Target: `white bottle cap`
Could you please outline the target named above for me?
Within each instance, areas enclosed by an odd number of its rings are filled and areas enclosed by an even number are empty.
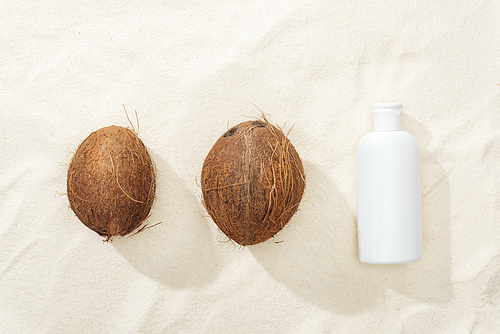
[[[374,126],[374,130],[402,130],[402,113],[403,103],[374,103],[373,106]]]

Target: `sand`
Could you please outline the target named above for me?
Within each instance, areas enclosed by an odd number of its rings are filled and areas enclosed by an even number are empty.
[[[337,1],[165,2],[54,2],[5,2],[1,8],[0,122],[0,332],[17,333],[500,333],[500,78],[500,2]],[[286,132],[302,159],[307,176],[307,187],[298,212],[276,237],[256,246],[240,247],[228,241],[203,210],[199,183],[203,160],[218,137],[232,126],[259,115],[259,108]],[[420,141],[422,158],[423,222],[424,257],[418,263],[386,266],[361,264],[357,258],[355,155],[356,143],[372,129],[371,104],[375,102],[400,102],[404,104],[403,127]],[[129,126],[122,103],[131,114],[136,110],[140,121],[140,134],[158,168],[156,201],[149,222],[163,222],[130,238],[117,238],[108,244],[78,221],[70,208],[66,192],[66,171],[75,148],[92,131],[108,125]]]

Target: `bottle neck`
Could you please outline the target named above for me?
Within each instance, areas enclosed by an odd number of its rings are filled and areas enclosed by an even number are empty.
[[[402,104],[398,103],[378,103],[373,105],[373,123],[375,131],[402,131]]]

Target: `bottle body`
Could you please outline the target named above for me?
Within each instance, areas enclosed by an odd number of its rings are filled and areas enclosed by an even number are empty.
[[[392,264],[419,261],[422,257],[421,189],[420,178],[420,150],[418,142],[410,133],[401,130],[374,131],[364,136],[358,145],[356,154],[358,211],[358,246],[359,258],[361,262],[377,264]]]

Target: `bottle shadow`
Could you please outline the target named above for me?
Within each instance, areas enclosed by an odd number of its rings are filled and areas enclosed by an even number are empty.
[[[403,129],[413,134],[419,142],[421,151],[422,220],[423,242],[423,257],[420,261],[410,264],[391,266],[386,266],[385,273],[387,277],[386,286],[413,299],[421,301],[443,303],[453,299],[454,293],[451,278],[451,253],[450,246],[451,242],[450,227],[451,223],[450,202],[450,187],[449,180],[454,170],[446,172],[444,168],[440,165],[438,155],[430,152],[427,148],[433,136],[427,128],[408,115],[403,113]]]
[[[422,163],[423,215],[423,259],[415,263],[394,265],[368,265],[358,261],[356,216],[339,190],[332,181],[330,175],[310,162],[303,161],[307,177],[307,186],[304,198],[296,214],[285,228],[274,239],[261,244],[249,247],[254,256],[269,273],[275,279],[299,295],[320,307],[343,313],[355,313],[374,308],[381,304],[392,291],[412,299],[430,303],[444,303],[453,298],[451,279],[450,234],[450,191],[448,176],[440,165],[437,158],[426,149],[431,137],[427,129],[413,119],[406,116],[404,128],[415,135],[421,146]],[[349,173],[354,177],[355,173]]]
[[[220,267],[219,262],[220,257],[205,218],[198,197],[187,188],[182,180],[166,163],[160,156],[151,154],[156,165],[157,173],[157,185],[156,198],[148,222],[149,226],[160,223],[137,234],[120,238],[113,239],[113,245],[122,256],[138,271],[162,284],[178,288],[190,286],[200,286],[211,282],[215,277]]]

